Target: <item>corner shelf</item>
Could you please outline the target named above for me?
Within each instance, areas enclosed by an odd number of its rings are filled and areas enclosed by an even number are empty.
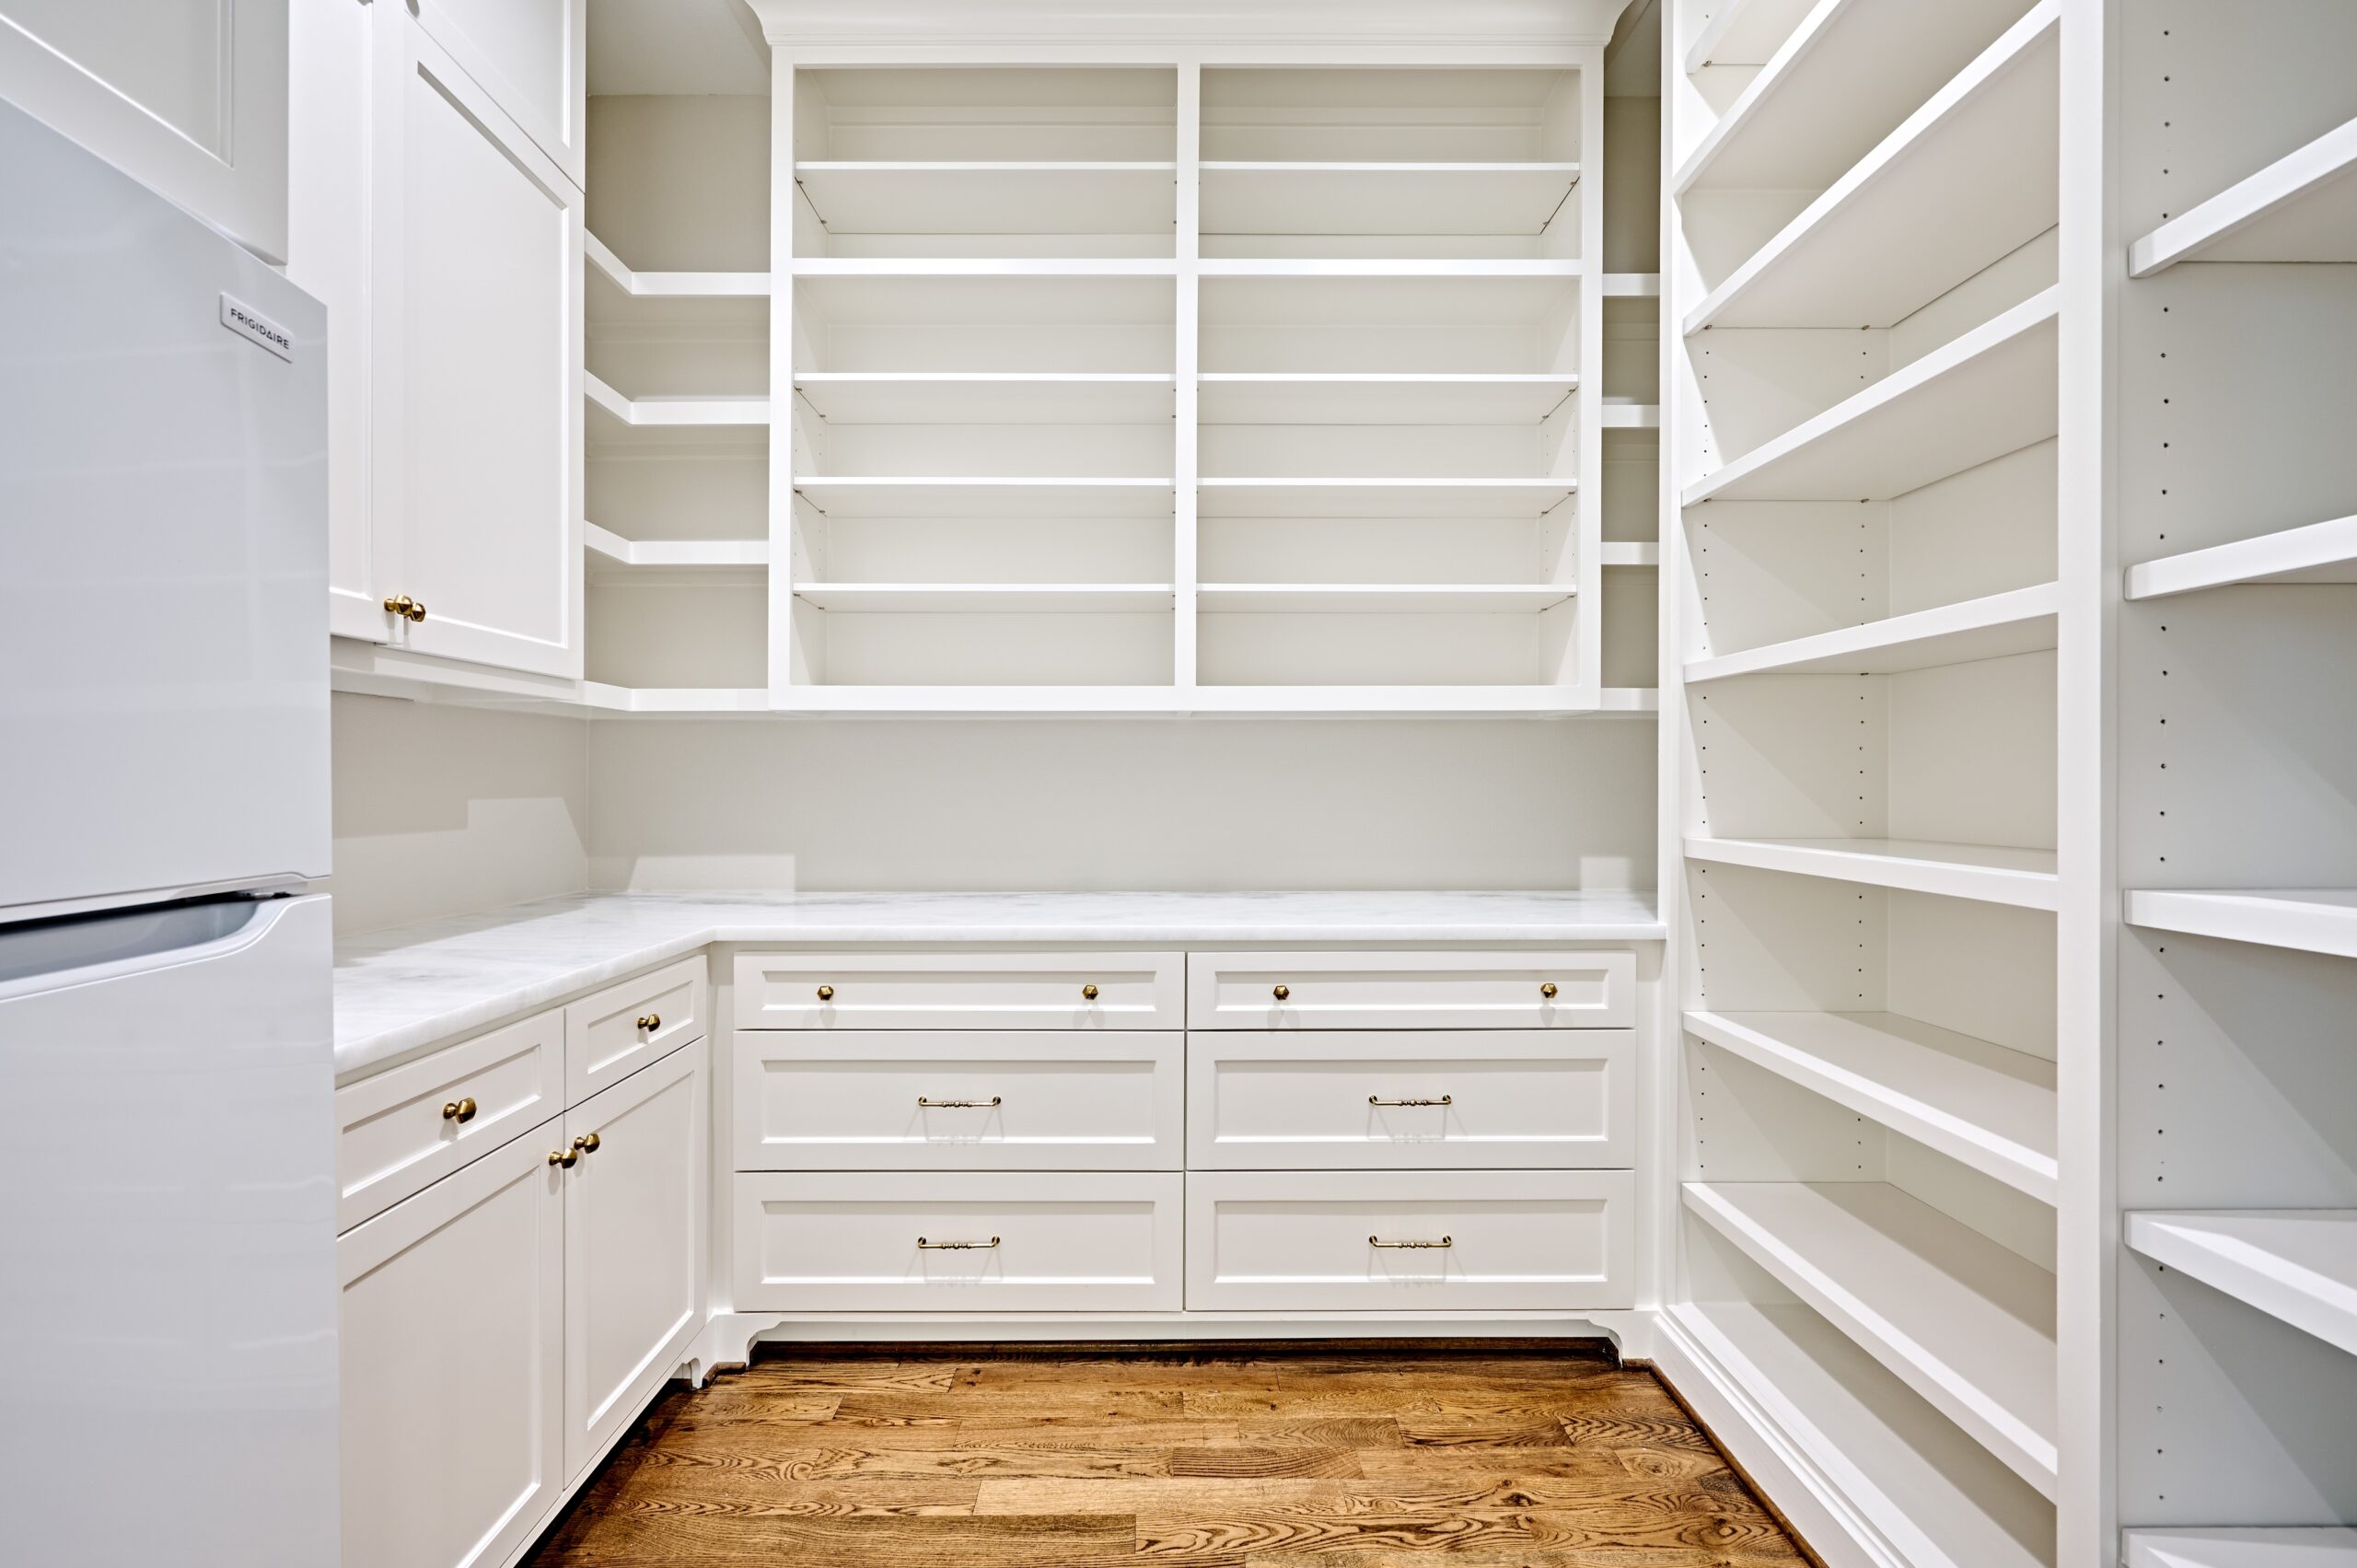
[[[1879,1183],[1686,1182],[1685,1204],[2043,1494],[2051,1498],[2057,1490],[2053,1275],[1898,1189]]]
[[[1681,502],[1688,506],[1713,500],[1886,500],[2055,436],[2058,425],[2058,290],[2049,288],[1687,487]]]
[[[2235,262],[2357,262],[2357,119],[2345,122],[2134,241],[2130,250],[2130,276],[2146,278],[2181,261]]]
[[[654,568],[728,570],[767,567],[771,557],[768,540],[638,540],[624,538],[593,523],[585,524],[586,549],[620,565]]]
[[[1259,477],[1202,477],[1198,482],[1200,515],[1206,517],[1435,517],[1543,516],[1570,501],[1579,489],[1575,481],[1527,478],[1334,478],[1266,476]]]
[[[1624,541],[1606,540],[1601,543],[1600,563],[1607,568],[1657,568],[1661,561],[1661,545],[1652,541]]]
[[[2053,851],[1895,839],[1724,839],[1688,836],[1683,852],[1690,859],[2049,912],[2056,910],[2060,894]]]
[[[1432,162],[1205,160],[1202,162],[1201,222],[1204,236],[1318,235],[1529,236],[1542,232],[1569,198],[1581,178],[1578,163],[1533,161]]]
[[[2357,1568],[2357,1527],[2309,1527],[2189,1529],[2130,1529],[2123,1534],[2123,1568]]]
[[[1169,478],[831,475],[796,473],[793,482],[795,494],[830,517],[1109,516],[1165,516],[1173,508],[1174,482]]]
[[[1200,376],[1199,406],[1202,423],[1448,424],[1537,424],[1566,405],[1578,389],[1574,374],[1469,374],[1259,372],[1204,372]]]
[[[2058,1202],[2057,1098],[2053,1063],[1972,1037],[1887,1012],[1687,1012],[1686,1031],[2051,1205]]]
[[[1576,593],[1576,585],[1332,584],[1203,583],[1197,590],[1197,604],[1202,610],[1276,613],[1388,613],[1537,612],[1571,600]]]
[[[1148,234],[1168,238],[1176,213],[1177,164],[1171,161],[1020,160],[818,160],[795,164],[795,183],[830,235],[1039,235]]]
[[[1689,685],[1757,673],[1887,674],[2000,657],[2056,647],[2060,592],[2056,584],[2044,584],[1688,664],[1683,677]]]
[[[1175,376],[1158,372],[805,372],[794,377],[795,390],[821,419],[846,424],[1022,423],[1086,424],[1143,423],[1173,418],[1176,390]]]
[[[2125,1241],[2134,1250],[2350,1353],[2357,1355],[2357,1209],[2131,1213],[2125,1216]]]
[[[821,610],[865,612],[1041,612],[1092,613],[1167,610],[1174,605],[1175,590],[1171,585],[1089,583],[1020,584],[958,583],[796,582],[794,596]]]
[[[2131,890],[2124,894],[2126,922],[2135,926],[2345,958],[2357,958],[2357,889],[2300,889]]]
[[[765,426],[771,422],[771,401],[765,396],[687,396],[626,397],[596,376],[584,373],[584,391],[589,402],[626,426],[636,428],[695,426]]]
[[[2125,597],[2131,600],[2151,599],[2221,587],[2247,584],[2357,584],[2357,515],[2295,528],[2201,550],[2165,557],[2129,568]]]
[[[632,269],[595,236],[585,235],[585,259],[626,295],[641,298],[766,297],[772,292],[770,273],[763,272],[642,272]]]
[[[765,714],[771,712],[770,693],[766,688],[632,688],[585,680],[581,687],[581,703],[594,712],[645,715]]]

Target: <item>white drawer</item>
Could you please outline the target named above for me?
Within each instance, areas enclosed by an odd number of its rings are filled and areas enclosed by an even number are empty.
[[[789,1174],[747,1173],[735,1178],[735,1307],[739,1311],[907,1310],[911,1311],[1177,1310],[1181,1301],[1182,1177],[1175,1173]]]
[[[746,1031],[736,1035],[736,1167],[741,1170],[1180,1169],[1184,1109],[1181,1034],[1127,1030],[1094,1036],[1060,1032]]]
[[[736,958],[736,1024],[739,1028],[880,1029],[1178,1029],[1183,1023],[1183,956],[1174,953],[826,955],[744,953]]]
[[[563,1083],[563,1015],[552,1010],[474,1038],[336,1091],[338,1232],[346,1231],[561,1111]]]
[[[1590,1310],[1633,1305],[1633,1172],[1623,1171],[1529,1172],[1414,1171],[1295,1172],[1197,1172],[1188,1175],[1187,1307],[1191,1310]]]
[[[1634,1023],[1634,956],[1629,952],[1394,952],[1358,953],[1199,953],[1189,956],[1189,1028],[1195,1029],[1629,1028]]]
[[[622,982],[567,1005],[565,1009],[566,1104],[576,1104],[705,1033],[708,1009],[707,960],[701,955]]]
[[[1632,1164],[1633,1030],[1416,1031],[1287,1033],[1206,1032],[1189,1047],[1189,1167],[1204,1169],[1615,1167]]]

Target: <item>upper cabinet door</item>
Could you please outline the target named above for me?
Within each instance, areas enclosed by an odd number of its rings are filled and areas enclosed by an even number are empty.
[[[79,0],[0,0],[0,94],[269,260],[284,261],[287,248],[287,166],[288,0],[145,0],[134,6]]]
[[[580,190],[400,3],[378,5],[374,170],[372,588],[421,608],[389,623],[397,643],[416,652],[562,678],[582,674],[581,488],[583,229]]]
[[[586,186],[583,126],[586,111],[586,0],[413,0],[411,8],[421,25],[579,189]]]

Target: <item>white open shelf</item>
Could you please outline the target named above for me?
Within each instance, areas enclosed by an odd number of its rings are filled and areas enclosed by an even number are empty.
[[[1658,429],[1661,423],[1660,409],[1657,403],[1608,398],[1603,401],[1600,409],[1600,425],[1607,429]]]
[[[1222,258],[1203,257],[1197,264],[1197,272],[1205,278],[1260,278],[1401,280],[1514,280],[1559,284],[1580,279],[1587,269],[1577,259],[1432,259]]]
[[[1171,161],[1013,160],[804,160],[795,164],[795,184],[830,235],[1021,235],[1153,234],[1167,239],[1175,224],[1177,165]]]
[[[1111,279],[1175,278],[1178,267],[1175,259],[1101,257],[795,257],[790,265],[793,277],[812,279],[1104,278]]]
[[[2054,436],[2058,425],[2058,291],[2049,288],[1686,487],[1684,505],[1713,500],[1887,500]]]
[[[2340,957],[2357,958],[2357,889],[2137,889],[2125,892],[2125,918],[2131,925]]]
[[[824,420],[850,424],[996,424],[1017,423],[1096,424],[1143,423],[1174,416],[1176,377],[1160,372],[801,372],[795,377],[795,392]]]
[[[1565,504],[1577,491],[1576,482],[1566,479],[1480,478],[1204,477],[1199,480],[1199,514],[1204,517],[1538,517]]]
[[[833,475],[796,473],[794,482],[795,493],[829,517],[1135,517],[1168,515],[1173,505],[1174,482],[1169,478]]]
[[[1564,602],[1575,596],[1576,585],[1337,584],[1203,583],[1197,591],[1197,602],[1203,610],[1257,612],[1376,613],[1381,612],[1441,613],[1538,611]]]
[[[2056,647],[2059,587],[2044,584],[1687,664],[1684,678],[1689,684],[1758,673],[1887,674],[2010,656]]]
[[[1441,424],[1536,424],[1564,406],[1578,389],[1574,374],[1472,374],[1272,372],[1205,372],[1200,377],[1199,416],[1202,423]]]
[[[2346,122],[2134,241],[2131,247],[2130,275],[2144,278],[2180,261],[2312,262],[2357,262],[2357,120]]]
[[[2060,0],[2043,0],[1704,298],[1683,322],[1689,334],[1712,327],[1887,328],[2055,225],[2059,188]]]
[[[2054,1275],[1897,1188],[1875,1182],[1688,1182],[1683,1188],[1686,1205],[2041,1493],[2052,1498],[2057,1483]]]
[[[1606,540],[1601,543],[1601,564],[1607,567],[1657,568],[1661,560],[1661,546],[1654,541],[1626,541]]]
[[[768,714],[772,709],[767,688],[633,688],[595,681],[582,682],[582,703],[592,711],[631,714]]]
[[[2125,597],[2135,601],[2239,584],[2357,584],[2357,515],[2291,528],[2197,551],[2183,552],[2129,568]]]
[[[1816,0],[1719,0],[1688,52],[1683,66],[1689,75],[1713,65],[1763,65],[1812,8]]]
[[[1401,235],[1534,236],[1543,231],[1569,201],[1581,175],[1578,164],[1570,162],[1245,161],[1206,159],[1202,163],[1201,221],[1205,235]]]
[[[595,236],[585,236],[585,255],[587,261],[626,295],[646,298],[766,297],[772,292],[770,273],[763,272],[644,272],[633,270]]]
[[[1688,1012],[1683,1020],[1687,1031],[2049,1204],[2058,1202],[2057,1098],[2053,1063],[1984,1040],[1887,1012]]]
[[[2317,1527],[2170,1529],[2131,1529],[2124,1532],[2123,1568],[2357,1568],[2357,1528]]]
[[[2059,894],[2053,851],[1897,839],[1724,839],[1688,836],[1683,852],[1690,859],[2046,911],[2055,910]]]
[[[589,402],[623,424],[635,428],[693,426],[760,426],[771,422],[771,403],[767,396],[682,396],[625,397],[599,377],[584,374],[584,390]]]
[[[919,584],[797,582],[793,589],[796,598],[824,610],[882,612],[999,612],[1102,613],[1118,611],[1167,610],[1174,604],[1175,588],[1167,584],[1057,583],[1040,584],[923,583]]]
[[[1795,1449],[1804,1468],[1823,1475],[1908,1568],[2055,1568],[2052,1508],[1933,1406],[1884,1372],[1859,1347],[1810,1307],[1790,1302],[1766,1306],[1714,1301],[1674,1305],[1668,1316]]]
[[[2351,1354],[2357,1354],[2357,1210],[2218,1211],[2194,1213],[2131,1212],[2125,1216],[2125,1239],[2131,1249]]]
[[[593,523],[586,524],[585,544],[589,551],[621,565],[655,568],[729,570],[767,566],[771,556],[768,540],[642,540],[626,539]]]

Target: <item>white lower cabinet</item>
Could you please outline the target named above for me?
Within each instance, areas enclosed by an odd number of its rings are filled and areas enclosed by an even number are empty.
[[[736,1179],[735,1294],[738,1311],[909,1311],[1177,1310],[1181,1305],[1182,1177],[1176,1173],[739,1173]]]
[[[1191,1172],[1188,1177],[1188,1308],[1229,1310],[1590,1310],[1633,1306],[1634,1177],[1631,1171],[1391,1171]]]
[[[548,1160],[562,1122],[504,1145],[343,1236],[337,1245],[340,1281],[341,1441],[344,1568],[495,1568],[532,1536],[567,1482],[564,1432],[566,1172]]]

